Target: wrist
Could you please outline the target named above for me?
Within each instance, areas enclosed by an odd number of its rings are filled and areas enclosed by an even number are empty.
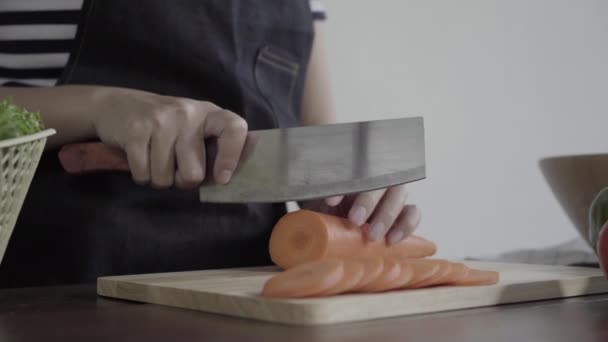
[[[104,118],[112,108],[112,102],[117,100],[120,92],[119,88],[103,86],[85,86],[85,96],[82,97],[85,99],[83,105],[87,107],[82,110],[86,119],[85,125],[87,132],[96,138],[100,138],[100,129],[101,125],[100,120]]]

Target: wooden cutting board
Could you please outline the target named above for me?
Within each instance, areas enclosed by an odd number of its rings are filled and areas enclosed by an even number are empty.
[[[356,294],[312,299],[282,300],[262,298],[259,294],[263,284],[277,269],[272,267],[216,270],[106,277],[98,278],[98,295],[147,303],[151,303],[292,325],[316,325],[358,321],[425,313],[546,299],[567,297],[608,292],[608,282],[599,269],[576,267],[478,262],[464,261],[467,265],[476,268],[500,271],[501,280],[497,285],[470,287],[441,287],[370,294]]]

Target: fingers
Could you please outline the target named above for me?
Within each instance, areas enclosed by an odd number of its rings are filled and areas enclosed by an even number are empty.
[[[200,184],[207,175],[205,137],[216,136],[218,149],[213,166],[213,177],[217,183],[224,184],[230,181],[240,160],[247,137],[248,127],[246,121],[234,113],[222,109],[211,103],[179,98],[161,97],[153,97],[144,101],[138,112],[129,116],[124,130],[116,134],[127,155],[128,162],[134,181],[142,185],[150,183],[155,188],[167,188],[174,185],[183,189],[189,189]],[[257,137],[252,134],[250,144],[257,143]],[[114,133],[110,130],[106,135],[112,139]]]
[[[175,146],[176,160],[178,168],[175,175],[175,183],[178,188],[183,189],[191,189],[197,186],[204,180],[206,168],[205,145],[203,138],[196,129],[186,128],[177,138]]]
[[[176,134],[170,129],[159,129],[154,132],[151,138],[150,145],[150,167],[151,185],[156,188],[162,189],[171,187],[174,183],[175,165],[175,146]]]
[[[381,239],[386,237],[388,243],[393,244],[397,243],[405,238],[413,232],[417,227],[420,221],[421,214],[419,209],[414,205],[404,205],[408,196],[407,190],[405,185],[401,185],[379,190],[362,193],[355,196],[349,213],[349,219],[354,223],[358,225],[362,225],[366,222],[370,222],[365,232],[367,238],[372,241]],[[325,201],[331,201],[331,198]]]
[[[130,124],[129,131],[130,138],[127,142],[124,147],[132,177],[137,184],[144,185],[150,182],[149,146],[151,129],[149,129],[142,124],[138,123]]]
[[[328,206],[333,207],[337,206],[341,203],[344,198],[344,196],[334,196],[325,199],[325,202]]]
[[[388,188],[381,201],[375,209],[367,234],[368,239],[373,240],[378,240],[384,237],[395,221],[400,213],[406,200],[407,194],[405,186],[397,186]]]
[[[353,203],[349,212],[348,217],[354,224],[359,225],[363,225],[368,219],[381,199],[387,189],[380,189],[377,190],[361,193],[357,195]]]
[[[220,110],[209,114],[205,122],[204,129],[204,136],[214,136],[218,138],[217,144],[218,150],[213,170],[216,182],[223,184],[229,182],[238,164],[247,135],[248,127],[246,121],[237,115],[227,110]]]
[[[398,243],[405,238],[415,231],[419,224],[421,219],[421,213],[419,209],[414,205],[405,205],[401,211],[397,219],[387,235],[387,242],[392,245]]]

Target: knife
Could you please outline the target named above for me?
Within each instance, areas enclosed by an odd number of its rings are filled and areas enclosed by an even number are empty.
[[[424,129],[424,120],[420,117],[392,119],[249,131],[239,163],[229,183],[224,185],[215,183],[212,176],[207,176],[198,189],[200,202],[233,203],[299,201],[367,191],[421,180],[426,177]],[[107,146],[99,141],[64,145],[59,152],[60,163],[65,171],[74,176],[94,172],[130,172],[126,156],[122,150]],[[207,175],[211,175],[217,149],[215,140],[206,141]]]

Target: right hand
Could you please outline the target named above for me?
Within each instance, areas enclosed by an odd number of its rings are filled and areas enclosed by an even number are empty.
[[[121,148],[126,154],[132,176],[135,182],[142,185],[148,184],[156,188],[167,188],[173,186],[183,189],[190,189],[196,187],[207,177],[212,176],[216,183],[225,184],[229,181],[239,161],[246,138],[248,129],[246,121],[236,114],[208,102],[176,97],[164,96],[137,90],[118,88],[101,88],[96,97],[97,106],[92,116],[92,121],[98,136],[105,144]],[[217,154],[213,168],[213,175],[206,175],[205,137],[217,137]]]

